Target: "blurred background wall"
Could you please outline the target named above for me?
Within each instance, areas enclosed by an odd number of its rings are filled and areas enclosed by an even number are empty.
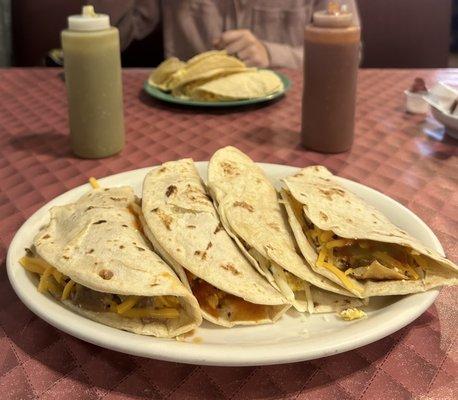
[[[5,67],[11,65],[11,4],[11,0],[0,0],[0,67]]]
[[[357,0],[360,12],[363,31],[363,67],[397,67],[401,68],[424,67],[447,67],[449,60],[449,53],[451,38],[452,0],[361,0]],[[60,47],[60,31],[66,27],[66,16],[79,12],[84,0],[1,0],[0,2],[2,12],[0,52],[0,61],[4,62],[9,59],[8,41],[8,8],[11,1],[12,47],[15,66],[29,66],[42,65],[49,50]],[[161,27],[144,39],[133,43],[122,54],[123,67],[151,67],[156,65],[163,59]],[[456,5],[458,0],[453,0]],[[97,10],[103,12],[108,10]]]

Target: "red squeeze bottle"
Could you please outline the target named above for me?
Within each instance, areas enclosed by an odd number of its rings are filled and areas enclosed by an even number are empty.
[[[301,142],[304,147],[308,149],[326,153],[337,153],[349,150],[353,142],[357,77],[360,47],[360,27],[353,25],[353,17],[351,13],[332,10],[328,4],[328,10],[315,12],[313,23],[305,28],[304,61],[304,80],[302,104],[302,123]],[[335,5],[335,1],[329,3]]]

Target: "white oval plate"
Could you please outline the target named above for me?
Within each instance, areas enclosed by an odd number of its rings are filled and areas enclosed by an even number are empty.
[[[354,349],[382,338],[400,329],[418,317],[433,303],[439,292],[435,290],[413,295],[373,298],[367,310],[368,318],[349,322],[342,321],[334,314],[305,316],[291,310],[277,324],[248,327],[222,328],[206,322],[190,336],[180,341],[138,335],[109,327],[92,321],[74,313],[52,298],[38,292],[33,277],[20,266],[18,259],[24,255],[24,248],[29,247],[39,228],[48,222],[48,211],[52,206],[72,203],[91,188],[86,184],[62,194],[41,208],[25,222],[16,234],[9,248],[7,259],[7,270],[10,281],[18,296],[29,309],[55,327],[85,341],[107,348],[134,355],[177,362],[208,365],[233,366],[244,366],[287,363],[318,358]],[[387,215],[389,219],[428,246],[443,254],[443,250],[437,238],[426,224],[417,216],[399,203],[375,190],[349,180],[339,178],[342,184]],[[144,176],[151,168],[144,168],[107,177],[99,180],[102,186],[131,185],[140,196]],[[259,164],[271,180],[277,182],[279,178],[295,173],[298,169],[294,167],[270,164]],[[206,177],[207,162],[197,162],[197,166],[201,176]]]

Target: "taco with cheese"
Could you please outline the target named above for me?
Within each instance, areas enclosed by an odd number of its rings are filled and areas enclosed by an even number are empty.
[[[194,99],[206,101],[227,101],[259,98],[269,96],[283,89],[283,84],[279,77],[274,72],[267,70],[262,70],[252,69],[246,71],[235,73],[202,83],[192,88],[188,89],[189,96]]]
[[[174,96],[184,96],[189,95],[189,90],[195,86],[216,78],[222,76],[247,70],[248,69],[244,63],[235,57],[229,55],[224,51],[212,51],[200,54],[190,59],[183,68],[181,68],[171,75],[168,87]]]
[[[340,184],[338,179],[323,166],[312,166],[303,169],[298,173],[283,180],[285,188],[282,192],[282,196],[288,207],[292,230],[304,256],[317,274],[325,277],[356,295],[365,297],[387,295],[398,295],[419,292],[443,285],[453,285],[458,283],[458,267],[449,260],[424,245],[388,220],[381,212],[368,204]]]
[[[175,73],[187,64],[175,57],[170,57],[164,61],[156,68],[153,71],[150,75],[148,80],[148,84],[161,90],[168,91],[173,74]]]
[[[132,208],[135,203],[135,197],[131,187],[120,187],[93,190],[72,204],[54,207],[50,210],[50,223],[39,232],[34,241],[34,248],[19,262],[29,271],[39,276],[38,290],[43,293],[49,293],[68,307],[78,313],[100,323],[135,333],[160,337],[173,337],[187,332],[200,325],[202,318],[197,301],[187,288],[182,284],[173,271],[152,249],[142,233],[140,224]]]
[[[299,311],[305,311],[309,310],[308,288],[310,284],[327,291],[347,296],[354,296],[347,290],[325,277],[315,273],[296,247],[295,239],[290,230],[285,213],[278,200],[277,192],[260,167],[253,162],[249,157],[237,149],[229,146],[219,150],[214,154],[209,163],[208,174],[208,187],[216,206],[223,225],[239,246],[241,250],[257,269],[274,287],[278,288],[293,306]]]
[[[142,202],[142,220],[145,233],[158,253],[171,264],[181,279],[190,289],[198,301],[204,318],[216,324],[227,327],[238,325],[249,325],[275,322],[290,306],[284,297],[261,276],[256,272],[227,233],[221,223],[192,160],[184,159],[178,161],[168,162],[150,171],[144,180]]]

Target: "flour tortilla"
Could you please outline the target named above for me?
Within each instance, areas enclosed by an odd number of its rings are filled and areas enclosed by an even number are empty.
[[[151,297],[160,296],[177,296],[181,306],[179,319],[159,319],[146,323],[137,318],[127,318],[111,312],[96,312],[81,308],[68,300],[64,303],[76,312],[103,324],[140,334],[162,337],[173,337],[189,331],[200,325],[202,319],[197,301],[176,276],[172,269],[153,252],[145,238],[137,228],[136,218],[128,208],[135,202],[134,194],[130,186],[106,189],[95,189],[83,196],[75,203],[63,206],[53,207],[50,212],[51,218],[49,224],[39,232],[34,241],[36,252],[48,263],[77,283],[95,291],[123,295],[135,295]],[[98,274],[102,270],[110,270],[113,274],[111,279],[104,279]]]
[[[209,163],[208,176],[208,185],[224,227],[232,236],[253,264],[274,286],[279,288],[296,309],[303,312],[308,309],[307,300],[303,294],[303,290],[296,291],[293,295],[284,284],[284,271],[287,271],[301,280],[323,289],[339,294],[352,296],[349,292],[330,280],[315,273],[300,254],[287,222],[286,216],[278,201],[276,190],[258,166],[247,156],[236,148],[230,146],[219,150],[214,154]],[[258,257],[249,257],[252,249],[256,251]],[[267,265],[259,261],[260,257],[267,260]]]
[[[148,173],[144,181],[142,205],[143,219],[146,223],[145,232],[153,244],[154,248],[172,265],[184,283],[190,287],[184,269],[224,292],[245,300],[250,303],[269,306],[269,315],[260,319],[235,319],[222,312],[217,315],[212,315],[201,307],[204,318],[216,324],[228,327],[236,325],[246,325],[275,322],[289,307],[285,298],[255,271],[223,228],[211,200],[207,196],[205,188],[191,158],[166,163]]]
[[[226,51],[212,51],[207,53],[203,53],[189,60],[185,66],[177,71],[171,76],[169,86],[173,93],[178,94],[181,87],[191,82],[199,80],[214,78],[223,74],[239,72],[243,71],[247,69],[246,65],[241,61],[235,57],[227,55]]]
[[[190,91],[189,96],[198,100],[204,100],[211,99],[216,101],[219,100],[224,101],[250,99],[265,97],[275,93],[283,89],[283,84],[279,77],[274,72],[267,70],[259,70],[256,69],[232,74],[214,79],[198,85]]]
[[[458,281],[458,267],[453,263],[433,250],[428,248],[389,221],[382,213],[339,184],[338,179],[323,166],[312,166],[303,169],[298,173],[282,180],[290,194],[302,207],[303,214],[320,229],[333,231],[339,237],[350,239],[364,239],[379,242],[395,244],[414,250],[426,258],[428,265],[423,277],[418,280],[411,280],[359,281],[350,277],[351,281],[363,288],[363,297],[386,295],[399,295],[424,291],[441,285],[455,285]],[[304,256],[317,273],[341,284],[340,280],[327,269],[316,267],[317,252],[303,235],[301,240],[300,230],[295,230],[297,239],[301,244],[301,249]]]
[[[175,73],[187,64],[175,57],[171,57],[162,62],[151,74],[148,81],[149,85],[156,87],[164,91],[168,91],[171,79],[174,73]]]

